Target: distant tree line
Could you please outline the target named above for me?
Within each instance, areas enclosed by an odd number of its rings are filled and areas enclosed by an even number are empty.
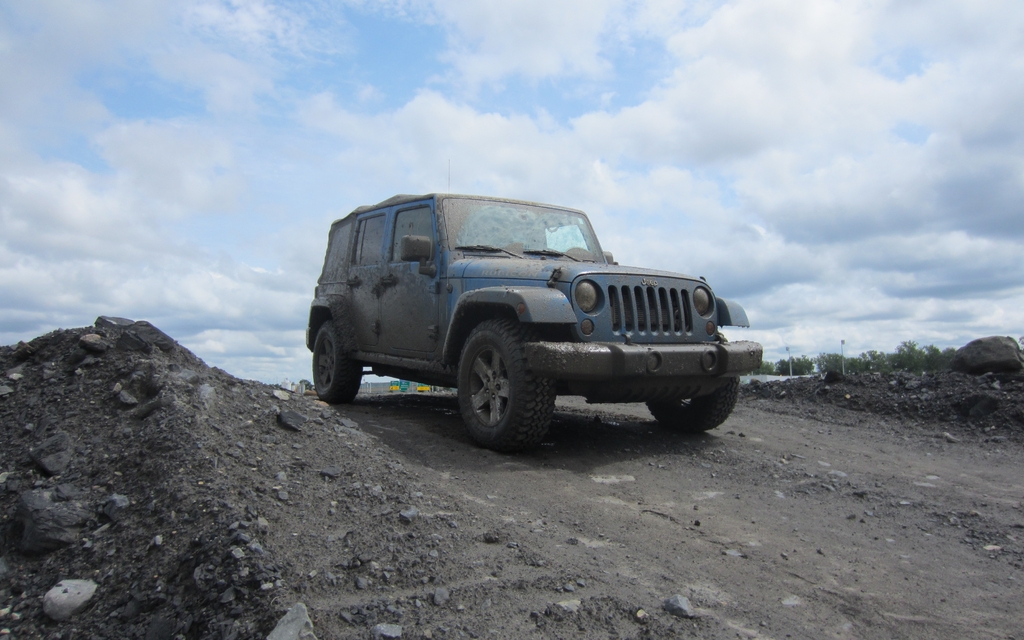
[[[890,373],[899,371],[918,374],[948,370],[956,349],[951,347],[942,350],[932,344],[921,348],[915,341],[904,341],[898,345],[893,353],[886,353],[874,350],[864,352],[857,356],[846,356],[845,361],[845,373]],[[802,356],[792,358],[792,375],[806,375],[816,372],[822,374],[829,371],[843,371],[843,357],[836,353],[822,353],[813,358]],[[790,375],[790,359],[781,359],[774,363],[764,361],[756,373],[771,375]],[[1024,336],[1020,342],[1024,346]]]

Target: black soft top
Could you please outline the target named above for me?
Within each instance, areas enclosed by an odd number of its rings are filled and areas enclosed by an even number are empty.
[[[343,221],[369,211],[373,211],[407,203],[431,199],[462,198],[531,205],[571,211],[586,215],[583,211],[573,208],[515,199],[486,196],[444,193],[429,193],[421,195],[398,194],[376,204],[370,205],[363,205],[356,208],[343,218],[334,221],[333,226]]]

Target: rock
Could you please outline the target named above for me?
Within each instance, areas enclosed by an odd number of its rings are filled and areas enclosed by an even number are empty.
[[[137,398],[126,390],[120,390],[116,398],[123,404],[129,406],[133,406],[138,404],[139,402]]]
[[[397,639],[402,637],[402,628],[400,625],[390,624],[377,624],[371,629],[374,640],[383,639]]]
[[[665,600],[663,604],[663,609],[674,616],[688,618],[692,618],[696,615],[692,609],[688,598],[676,594]]]
[[[75,501],[55,502],[52,491],[38,489],[22,492],[14,518],[22,524],[23,530],[20,545],[21,550],[26,553],[36,553],[47,552],[61,548],[75,541],[82,527],[90,517],[91,513]]]
[[[960,440],[948,432],[943,432],[943,436],[946,441],[946,442],[953,443],[958,443]]]
[[[175,348],[176,342],[169,336],[147,321],[137,321],[124,328],[117,342],[118,348],[130,351],[140,351],[149,353],[154,346],[167,353]]]
[[[299,413],[291,410],[283,410],[278,416],[278,423],[286,429],[298,432],[300,432],[303,424],[307,421],[306,417]]]
[[[51,476],[59,476],[66,470],[72,459],[71,439],[66,433],[59,432],[45,440],[31,452],[31,458],[44,472]]]
[[[286,401],[291,399],[291,394],[285,390],[279,389],[275,389],[272,393],[273,396],[281,400]]]
[[[434,605],[438,606],[442,606],[448,602],[450,598],[449,592],[446,588],[442,587],[437,587],[432,596],[432,600]]]
[[[173,638],[177,625],[174,619],[162,615],[154,618],[147,629],[145,640],[170,640]],[[138,613],[139,604],[133,599],[125,608],[125,612],[130,613],[129,608],[135,602],[134,608],[135,612],[132,617]],[[123,612],[122,616],[126,615]]]
[[[13,393],[15,391],[11,387],[4,385],[0,385],[0,397],[2,397]]]
[[[355,584],[356,588],[360,590],[364,590],[368,588],[369,584],[368,580],[363,576],[357,576],[355,580]]]
[[[343,472],[342,468],[339,466],[333,465],[324,468],[320,471],[320,475],[331,478],[337,478],[341,476]]]
[[[118,494],[112,494],[107,500],[102,509],[102,512],[109,518],[115,521],[119,519],[120,514],[125,508],[129,506],[130,502],[126,496]]]
[[[132,325],[135,321],[128,319],[119,317],[99,316],[94,323],[94,326],[98,328],[117,329],[121,329]]]
[[[998,410],[1000,405],[999,398],[984,394],[972,394],[960,402],[957,407],[961,415],[975,420],[987,417]]]
[[[556,603],[555,605],[564,611],[570,613],[576,613],[581,605],[581,600],[567,600]]]
[[[131,413],[133,417],[140,419],[146,418],[157,410],[171,406],[173,403],[172,397],[166,397],[161,395],[153,399],[134,408]]]
[[[13,354],[15,359],[20,362],[25,360],[32,356],[38,348],[22,341],[19,341],[16,346]]]
[[[216,390],[213,386],[204,383],[198,387],[198,394],[200,401],[201,401],[208,406],[216,400]]]
[[[80,347],[86,351],[94,353],[101,354],[107,351],[109,346],[103,338],[103,337],[97,334],[88,334],[81,336],[78,343]]]
[[[824,374],[823,381],[826,384],[831,384],[841,382],[845,380],[845,376],[840,372],[832,370],[829,370]]]
[[[399,513],[400,520],[405,523],[411,523],[415,518],[419,516],[419,511],[415,507],[411,507],[408,509],[404,510]]]
[[[94,595],[97,587],[96,583],[89,580],[62,580],[45,594],[43,601],[43,611],[47,616],[56,621],[64,621],[69,619],[84,608]]]
[[[1010,337],[998,336],[991,336],[972,341],[963,347],[956,351],[950,366],[955,371],[978,375],[990,372],[1014,372],[1024,369],[1024,356],[1017,341]]]
[[[131,332],[142,339],[148,344],[155,346],[164,352],[168,352],[174,349],[176,345],[175,340],[165,333],[147,321],[136,321],[126,332]]]
[[[302,603],[298,602],[290,608],[267,637],[267,640],[312,640],[316,639],[306,606]]]
[[[124,331],[117,340],[116,346],[120,349],[128,351],[141,351],[148,354],[152,349],[152,346],[140,337],[135,332],[129,331]]]

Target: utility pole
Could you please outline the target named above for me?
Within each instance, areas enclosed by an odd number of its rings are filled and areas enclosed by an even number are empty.
[[[789,374],[791,378],[793,376],[792,359],[789,345],[786,348],[789,364]]]
[[[845,356],[844,351],[845,339],[841,339],[841,359],[842,373],[845,377]]]

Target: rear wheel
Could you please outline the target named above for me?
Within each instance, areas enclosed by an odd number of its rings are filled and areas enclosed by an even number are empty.
[[[711,393],[701,397],[665,402],[647,402],[648,408],[660,425],[673,430],[686,433],[698,433],[710,430],[720,425],[729,417],[738,399],[739,387],[739,378],[731,378],[728,382]]]
[[[555,402],[555,386],[552,380],[536,377],[530,371],[523,346],[527,339],[527,331],[516,322],[508,320],[488,320],[477,326],[470,335],[462,351],[458,374],[458,394],[461,411],[471,437],[480,445],[494,450],[507,452],[527,449],[540,443],[547,432]]]
[[[313,380],[318,397],[322,400],[331,404],[350,403],[358,393],[362,374],[362,365],[349,357],[345,351],[336,329],[332,321],[326,321],[321,325],[315,340],[313,354]]]

